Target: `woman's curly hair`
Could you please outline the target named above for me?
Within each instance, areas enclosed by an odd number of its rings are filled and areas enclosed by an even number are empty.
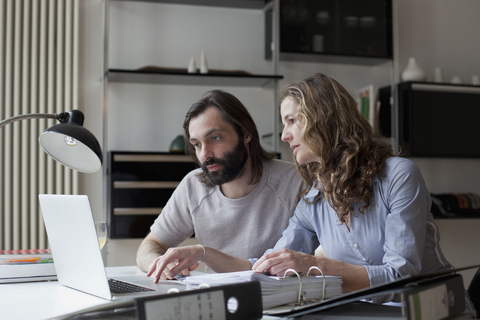
[[[378,176],[382,176],[386,159],[394,155],[392,149],[387,145],[374,138],[371,126],[358,110],[355,101],[343,86],[333,79],[321,73],[317,73],[311,76],[284,87],[280,94],[280,104],[287,96],[294,100],[298,105],[295,122],[301,129],[301,139],[312,152],[320,158],[320,162],[314,162],[306,164],[300,164],[295,160],[298,172],[305,181],[306,188],[297,195],[297,200],[304,197],[313,187],[321,191],[319,195],[312,203],[318,202],[322,198],[328,202],[336,212],[341,222],[345,224],[347,215],[351,212],[355,216],[354,207],[355,203],[363,203],[359,210],[363,214],[367,212],[373,200],[373,181]]]

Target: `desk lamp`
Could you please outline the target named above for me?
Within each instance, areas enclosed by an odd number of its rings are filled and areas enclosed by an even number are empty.
[[[101,168],[103,160],[102,151],[99,142],[92,133],[83,127],[84,116],[82,112],[78,110],[71,110],[73,111],[57,114],[37,113],[21,115],[16,116],[0,121],[0,128],[12,122],[28,119],[41,118],[50,118],[57,119],[60,123],[49,128],[42,133],[39,137],[39,142],[46,153],[59,162],[66,166],[78,171],[86,173],[92,173],[97,171]]]

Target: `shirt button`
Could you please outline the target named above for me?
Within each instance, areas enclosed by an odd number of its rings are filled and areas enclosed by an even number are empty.
[[[366,258],[361,259],[365,262],[366,260]]]
[[[356,248],[358,247],[358,244],[356,244],[352,245]]]

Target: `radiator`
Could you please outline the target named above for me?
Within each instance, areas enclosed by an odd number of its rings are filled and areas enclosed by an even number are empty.
[[[28,113],[59,113],[78,108],[78,72],[79,0],[0,0],[0,119]],[[47,128],[55,124],[55,120],[39,119],[41,120],[25,120],[5,126],[0,132],[0,250],[43,249],[49,246],[39,206],[38,197],[39,193],[60,194],[78,194],[78,178],[76,172],[57,163],[44,152],[38,142],[38,136]]]

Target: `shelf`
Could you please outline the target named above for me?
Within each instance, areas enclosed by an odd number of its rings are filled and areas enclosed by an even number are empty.
[[[193,85],[216,86],[232,86],[255,87],[261,87],[270,85],[273,81],[283,79],[283,75],[263,75],[241,74],[211,73],[206,74],[194,73],[196,74],[179,71],[163,71],[159,72],[117,69],[109,69],[108,73],[109,81],[114,82],[146,83],[155,84]]]
[[[164,3],[177,4],[192,5],[207,6],[212,6],[233,8],[252,9],[262,9],[270,1],[262,0],[113,0],[116,1],[147,2]]]

